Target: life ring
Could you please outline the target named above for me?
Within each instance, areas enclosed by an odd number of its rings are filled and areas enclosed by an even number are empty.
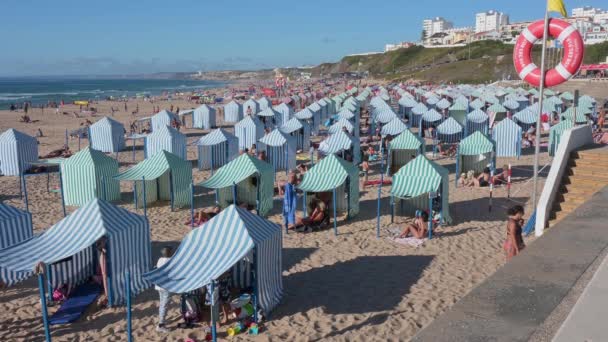
[[[583,40],[579,32],[571,25],[565,21],[558,19],[550,19],[548,34],[551,38],[557,39],[563,46],[564,50],[561,62],[553,69],[547,71],[545,78],[545,86],[550,87],[558,85],[565,82],[577,72],[581,66],[584,53],[584,45]],[[540,20],[533,23],[523,30],[518,39],[515,45],[513,57],[515,68],[520,78],[533,86],[538,87],[540,84],[541,69],[533,63],[531,54],[534,43],[543,38],[544,30],[544,21]]]

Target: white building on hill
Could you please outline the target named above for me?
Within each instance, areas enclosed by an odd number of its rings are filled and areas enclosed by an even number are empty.
[[[491,10],[486,12],[476,14],[476,22],[475,31],[476,33],[492,31],[501,31],[502,27],[509,24],[509,16],[501,12],[498,12],[494,10]]]

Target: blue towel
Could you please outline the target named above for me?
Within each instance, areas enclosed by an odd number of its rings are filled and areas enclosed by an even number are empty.
[[[58,310],[50,317],[49,322],[51,325],[62,324],[66,324],[75,321],[80,317],[90,304],[92,304],[102,291],[102,289],[99,285],[92,283],[86,283],[79,286],[72,292],[67,300],[63,302]]]
[[[289,183],[285,183],[284,190],[283,211],[284,221],[286,225],[295,224],[295,217],[297,205],[297,196],[294,184]]]

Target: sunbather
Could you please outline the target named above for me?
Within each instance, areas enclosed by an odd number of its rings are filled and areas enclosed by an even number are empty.
[[[413,238],[421,239],[425,238],[428,233],[428,214],[425,212],[421,212],[420,216],[415,219],[413,224],[408,224],[401,233],[398,237],[401,238],[405,238],[411,235]]]

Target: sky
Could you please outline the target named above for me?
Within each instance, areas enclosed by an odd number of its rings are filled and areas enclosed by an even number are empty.
[[[541,19],[544,13],[545,0],[430,0],[424,1],[402,0],[350,1],[334,0],[279,1],[275,0],[244,1],[238,0],[105,0],[101,1],[47,0],[3,0],[0,4],[0,41],[3,45],[0,55],[0,77],[56,75],[108,75],[237,69],[254,69],[308,65],[338,61],[343,55],[383,50],[384,44],[403,41],[417,41],[421,33],[423,19],[440,16],[454,22],[455,26],[474,26],[475,13],[494,9],[509,14],[512,21]],[[606,0],[565,0],[569,13],[573,7],[585,6],[608,7]]]

